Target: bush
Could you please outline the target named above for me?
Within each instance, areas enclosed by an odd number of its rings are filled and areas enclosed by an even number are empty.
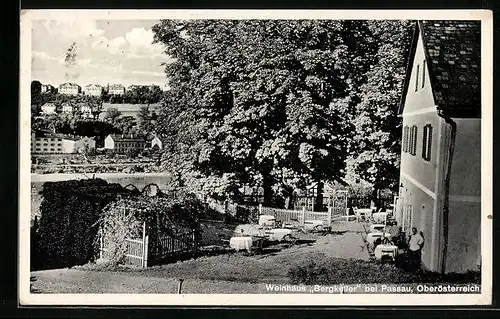
[[[154,243],[158,242],[158,239],[165,235],[175,237],[177,234],[189,232],[194,230],[197,237],[196,242],[200,240],[199,232],[200,228],[199,223],[200,216],[204,214],[204,208],[201,202],[194,196],[189,194],[171,193],[170,196],[162,197],[143,197],[125,198],[109,204],[105,207],[104,212],[99,223],[100,235],[104,236],[106,245],[106,258],[116,263],[123,263],[127,246],[125,239],[138,239],[142,238],[142,224],[146,223],[146,232],[150,239],[150,247],[151,251],[150,260],[157,256]]]
[[[367,261],[357,260],[348,260],[336,258],[327,258],[317,261],[310,261],[302,265],[296,265],[289,270],[288,275],[292,283],[309,285],[318,284],[328,285],[335,284],[381,283],[389,284],[404,283],[420,283],[425,282],[432,283],[436,282],[453,283],[481,283],[481,277],[480,272],[473,271],[463,274],[452,273],[443,275],[443,274],[428,271],[414,272],[407,272],[390,264],[381,264]]]
[[[40,268],[59,268],[82,264],[94,259],[96,255],[96,237],[98,229],[98,222],[102,209],[116,198],[118,194],[128,194],[128,192],[118,184],[109,184],[101,179],[89,179],[85,180],[73,180],[58,182],[45,182],[41,193],[43,198],[40,208],[41,215],[38,232],[38,240],[36,260],[31,261],[35,264],[39,263]]]

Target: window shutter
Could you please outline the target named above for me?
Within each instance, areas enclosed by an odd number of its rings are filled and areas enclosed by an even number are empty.
[[[413,155],[416,155],[417,146],[418,134],[418,128],[416,125],[414,128],[414,139],[413,143],[414,141],[413,150]]]
[[[419,76],[419,66],[418,64],[416,69],[415,84],[415,91],[418,91],[418,86],[419,82],[418,82],[420,74]]]
[[[426,125],[423,130],[422,149],[422,158],[426,160],[427,160],[427,138],[428,126]]]
[[[424,88],[425,82],[426,64],[426,60],[423,61],[422,76],[422,82],[421,87]]]

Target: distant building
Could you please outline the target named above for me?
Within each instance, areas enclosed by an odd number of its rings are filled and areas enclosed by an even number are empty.
[[[72,114],[74,110],[73,106],[71,104],[67,103],[63,103],[62,106],[62,113],[67,114]]]
[[[78,84],[72,83],[64,83],[59,86],[58,93],[68,95],[76,95],[81,93],[81,88]]]
[[[63,149],[63,153],[83,153],[86,149],[90,150],[96,148],[96,143],[94,139],[92,138],[75,136],[77,137],[63,137],[62,141]]]
[[[81,103],[77,106],[79,106],[79,110],[82,115],[83,118],[89,118],[93,117],[93,110],[91,106],[85,103]]]
[[[53,86],[49,84],[42,84],[41,87],[41,91],[39,92],[44,93],[54,93],[56,92],[56,88]]]
[[[398,223],[407,234],[414,227],[423,232],[425,243],[422,253],[423,267],[432,271],[447,272],[464,272],[477,269],[481,261],[481,73],[481,25],[479,21],[419,21],[415,27],[399,114],[403,121],[399,198],[394,212]]]
[[[144,150],[146,143],[145,138],[141,137],[134,136],[132,135],[128,136],[116,134],[112,134],[107,136],[104,142],[104,148],[110,150],[111,150],[115,153],[123,154],[127,153],[131,151],[140,151]]]
[[[84,91],[86,95],[93,96],[101,96],[103,91],[103,87],[101,85],[95,84],[90,84],[86,86],[85,87]]]
[[[162,150],[165,146],[167,141],[165,137],[161,137],[155,136],[151,141],[151,148],[156,148],[160,150]]]
[[[86,148],[91,149],[95,149],[95,140],[88,137],[70,136],[66,136],[45,131],[32,131],[31,136],[31,152],[38,154],[68,154],[82,152]]]
[[[112,84],[114,85],[110,85],[108,89],[108,93],[112,95],[123,95],[125,92],[125,87],[121,84]]]
[[[53,103],[45,103],[45,104],[41,106],[42,113],[47,115],[50,114],[55,114],[56,112],[56,105]]]

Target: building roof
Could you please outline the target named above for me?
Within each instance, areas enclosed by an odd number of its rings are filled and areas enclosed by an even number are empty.
[[[86,88],[95,87],[102,88],[102,86],[98,84],[89,84],[85,86]]]
[[[43,103],[42,107],[56,107],[56,106],[55,104],[51,102],[48,102],[44,104]]]
[[[77,84],[75,83],[71,83],[67,82],[69,83],[64,83],[59,86],[60,87],[67,86],[80,88],[81,87]]]
[[[109,89],[123,89],[125,88],[124,85],[120,84],[113,84],[109,86]]]
[[[481,28],[480,21],[440,21],[420,21],[416,24],[410,54],[399,114],[402,113],[407,92],[419,33],[422,35],[424,49],[434,100],[439,109],[445,116],[456,117],[481,117],[481,71],[480,67],[481,47]]]
[[[109,136],[116,142],[135,142],[133,141],[145,142],[145,138],[140,136],[129,135],[117,134],[110,134]]]

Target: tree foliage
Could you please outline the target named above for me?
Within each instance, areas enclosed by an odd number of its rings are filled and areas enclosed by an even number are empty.
[[[398,107],[402,90],[405,73],[407,52],[408,51],[412,24],[408,21],[372,21],[369,26],[378,42],[378,51],[373,57],[373,66],[366,74],[367,82],[361,86],[358,94],[359,100],[354,110],[353,122],[357,132],[353,137],[352,142],[354,151],[349,163],[357,174],[373,185],[375,190],[386,188],[397,188],[397,182],[399,178],[399,163],[401,132],[401,122],[397,115]]]
[[[275,194],[288,196],[292,189],[302,188],[313,182],[342,180],[352,127],[347,119],[352,105],[351,93],[364,82],[371,56],[377,51],[367,23],[362,21],[306,20],[285,21],[281,20],[217,20],[168,21],[163,20],[153,28],[156,40],[166,45],[166,51],[175,61],[165,66],[171,89],[159,126],[163,133],[175,136],[171,149],[187,149],[189,155],[181,154],[182,162],[189,161],[188,166],[210,183],[215,179],[224,183],[223,192],[234,194],[242,183],[264,186],[265,202],[269,204]]]
[[[114,200],[118,194],[125,195],[129,192],[118,184],[109,184],[105,181],[100,179],[90,179],[88,180],[74,180],[58,182],[45,182],[41,193],[43,198],[40,208],[41,215],[39,227],[37,232],[38,240],[37,253],[35,262],[39,268],[62,268],[85,263],[96,258],[96,242],[98,230],[98,222],[101,216],[102,208]]]

